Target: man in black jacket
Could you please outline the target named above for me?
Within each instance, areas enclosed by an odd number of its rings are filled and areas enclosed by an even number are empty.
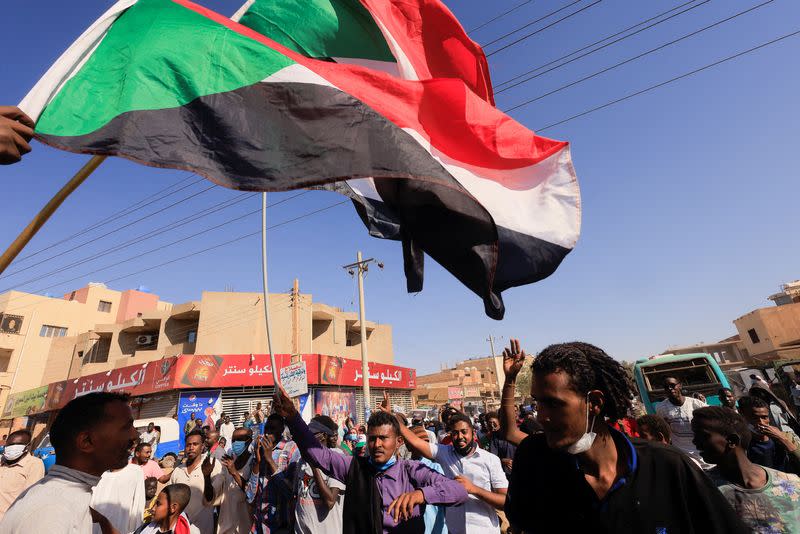
[[[544,349],[534,360],[531,394],[537,401],[537,418],[545,432],[526,437],[512,424],[515,379],[526,358],[516,339],[510,345],[504,352],[505,385],[503,392],[501,419],[508,441],[519,444],[513,463],[514,471],[507,498],[505,510],[511,525],[527,533],[540,532],[645,533],[744,533],[748,531],[727,502],[701,470],[679,450],[659,443],[629,439],[606,423],[624,417],[630,407],[632,386],[622,366],[597,347],[578,342],[553,345]]]

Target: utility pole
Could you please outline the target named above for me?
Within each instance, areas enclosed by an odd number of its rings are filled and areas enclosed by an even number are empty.
[[[359,296],[359,317],[361,344],[362,366],[364,407],[365,424],[371,412],[370,407],[371,400],[370,391],[368,361],[367,342],[367,337],[365,319],[364,291],[363,286],[363,275],[368,269],[370,263],[376,263],[379,268],[383,270],[383,263],[379,262],[373,258],[363,260],[361,251],[357,251],[357,262],[342,267],[352,276],[356,274],[355,270],[357,269]]]
[[[496,356],[494,345],[494,342],[499,339],[490,334],[486,339],[489,343],[494,365],[497,385],[498,389],[498,399],[502,391],[504,378],[502,356],[500,357]]]
[[[497,339],[492,335],[490,334],[486,340],[490,343],[491,354],[493,358],[496,357],[494,346],[494,341]]]
[[[299,329],[300,331],[299,320],[299,280],[295,277],[291,295],[292,310],[293,326],[292,324],[293,332],[293,349],[292,362],[300,361],[300,336]]]

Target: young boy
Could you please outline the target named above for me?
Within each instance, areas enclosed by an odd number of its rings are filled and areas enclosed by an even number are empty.
[[[200,534],[199,529],[190,523],[183,511],[191,499],[191,491],[187,484],[177,483],[165,487],[158,496],[153,512],[152,521],[139,527],[133,534],[155,534],[169,532],[176,534]]]
[[[157,499],[158,491],[157,493],[158,479],[154,477],[149,477],[145,479],[145,492],[146,504],[143,516],[143,520],[145,524],[150,523],[153,519],[154,510],[157,503]]]

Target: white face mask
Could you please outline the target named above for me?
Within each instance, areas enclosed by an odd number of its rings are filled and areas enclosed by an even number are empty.
[[[580,439],[565,449],[570,454],[575,455],[583,453],[590,449],[596,437],[596,433],[592,431],[596,417],[592,416],[591,428],[589,425],[589,417],[590,405],[587,397],[587,409],[586,430]]]
[[[27,445],[21,444],[15,444],[6,446],[3,452],[3,457],[8,461],[14,461],[20,458],[26,451]]]

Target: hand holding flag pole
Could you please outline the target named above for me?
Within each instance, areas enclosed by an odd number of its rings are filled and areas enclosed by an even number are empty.
[[[108,157],[103,155],[95,155],[67,182],[35,216],[32,220],[0,257],[0,275],[6,269],[35,235],[70,194],[78,188],[97,168]]]

